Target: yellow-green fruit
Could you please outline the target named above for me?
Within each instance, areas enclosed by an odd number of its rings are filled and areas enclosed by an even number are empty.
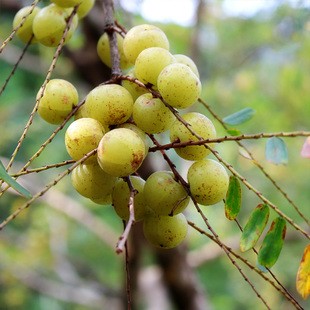
[[[191,192],[196,201],[200,204],[205,205],[212,205],[224,199],[226,195],[228,189],[229,181],[229,177],[224,167],[218,162],[214,160],[210,159],[206,159],[195,162],[191,165],[188,171],[187,177]]]
[[[182,109],[187,108],[194,104],[200,96],[201,90],[201,83],[199,79],[195,73],[186,65],[181,63],[173,63],[164,68],[161,72],[158,77],[157,86],[158,90],[166,102],[173,107]]]
[[[155,214],[160,215],[175,215],[183,211],[187,206],[189,202],[189,198],[187,193],[181,184],[177,182],[174,178],[173,173],[168,171],[156,171],[147,178],[146,183],[144,189],[144,195],[148,206]]]
[[[145,157],[148,153],[148,152],[150,145],[151,142],[149,138],[145,133],[145,132],[138,127],[134,124],[130,123],[124,123],[120,125],[119,124],[118,128],[126,128],[132,130],[136,133],[138,134],[138,135],[143,141],[145,145]]]
[[[200,137],[204,139],[211,139],[216,138],[216,131],[214,126],[211,120],[206,116],[200,113],[194,112],[190,112],[182,116],[183,120],[190,125],[190,129],[194,132]],[[173,124],[170,129],[170,141],[172,142],[176,141],[181,142],[198,141],[198,138],[193,135],[180,121],[176,120]],[[175,148],[175,150],[179,156],[185,159],[190,160],[199,160],[205,158],[211,152],[206,147],[202,145],[203,146],[188,146],[180,148]],[[208,144],[208,145],[212,147],[212,144]]]
[[[136,59],[142,50],[151,47],[161,47],[165,49],[169,50],[169,42],[164,32],[159,28],[153,25],[145,24],[141,24],[143,25],[138,25],[130,29],[125,36],[123,45],[124,53],[127,58],[131,63],[135,63]]]
[[[70,8],[68,7],[73,7],[79,4],[85,2],[82,0],[52,0],[50,1],[61,7]]]
[[[98,149],[97,155],[98,159],[98,163],[105,172],[114,176],[122,177],[130,175],[138,169],[142,163],[145,157],[145,146],[144,141],[140,138],[138,134],[131,130],[126,128],[117,128],[113,129],[104,135],[99,144]]]
[[[123,87],[117,84],[108,84],[106,85],[100,85],[95,88],[87,95],[85,103],[85,115],[92,118],[96,119],[105,125],[117,125],[126,122],[130,117],[132,113],[133,105],[133,101],[132,97],[128,91]]]
[[[81,19],[83,18],[90,12],[94,5],[95,1],[96,0],[83,0],[81,4],[79,6],[77,10],[77,12],[79,19]]]
[[[42,99],[42,89],[38,92],[36,97],[38,101],[40,99],[38,107],[38,114],[46,121],[52,124],[61,124],[67,117],[72,110],[78,103],[78,93],[75,87],[69,82],[65,80],[61,79],[51,79],[46,85]]]
[[[25,43],[29,42],[29,41],[33,35],[32,24],[33,26],[33,20],[34,18],[40,10],[38,7],[34,7],[30,15],[29,13],[33,7],[30,6],[26,6],[19,10],[16,14],[13,20],[13,26],[14,30],[17,26],[19,26],[23,19],[23,17],[27,16],[24,21],[22,26],[18,29],[16,33],[17,37]],[[31,42],[31,43],[35,43],[36,41],[35,37],[34,36]]]
[[[163,69],[168,65],[173,63],[176,61],[172,54],[166,49],[159,47],[149,47],[151,48],[144,49],[138,56],[135,62],[134,71],[137,78],[145,84],[149,83],[156,86],[157,82],[158,76]]]
[[[91,118],[83,118],[73,121],[66,130],[65,139],[65,143],[67,151],[73,160],[79,160],[84,156],[91,151],[97,148],[98,145],[105,132],[104,128],[102,124],[96,120]],[[86,164],[91,164],[96,163],[96,155],[94,155],[85,161]]]
[[[62,8],[54,4],[50,4],[39,11],[35,17],[33,21],[33,32],[37,40],[42,44],[49,47],[56,47],[60,42],[62,38],[64,32],[67,26],[67,21],[73,9]],[[71,38],[78,24],[78,18],[76,14],[72,20],[71,24],[66,36],[65,41],[66,42]]]
[[[131,80],[122,80],[122,86],[127,89],[132,96],[132,97],[134,101],[140,96],[146,93],[148,93],[148,90],[142,87],[141,87],[135,83],[130,81]],[[136,77],[134,74],[133,70],[130,70],[127,75],[133,78],[137,78]]]
[[[150,93],[139,96],[134,104],[133,109],[133,119],[137,126],[141,129],[147,133],[151,134],[160,133],[165,131],[169,129],[175,120],[175,116],[165,105],[159,98],[154,98]]]
[[[173,55],[176,60],[176,62],[184,64],[188,66],[196,75],[199,79],[199,72],[197,67],[194,61],[189,57],[185,55],[181,54],[177,54]]]
[[[118,216],[122,219],[128,221],[129,217],[129,205],[130,191],[127,182],[120,178],[116,182],[112,194],[112,203],[115,210]],[[139,221],[143,219],[145,215],[146,204],[143,191],[145,182],[143,179],[137,176],[130,176],[130,180],[133,187],[137,192],[134,197],[134,211],[135,221]]]
[[[97,203],[102,204],[111,204],[112,198],[112,192],[114,185],[116,181],[116,178],[106,173],[100,168],[98,164],[87,165],[83,164],[78,166],[72,171],[71,178],[72,184],[76,191],[83,196],[92,200]]]
[[[107,33],[104,33],[99,39],[97,45],[97,51],[98,55],[103,63],[109,67],[111,68],[112,66],[110,48],[109,39]],[[120,54],[120,68],[124,70],[130,68],[133,64],[128,60],[124,54],[123,47],[123,42],[124,40],[122,36],[118,33],[116,33],[117,39],[118,50]]]
[[[184,215],[181,213],[174,216],[147,216],[143,221],[143,230],[145,238],[153,245],[157,247],[167,249],[175,247],[179,245],[186,237],[188,229],[187,221]]]

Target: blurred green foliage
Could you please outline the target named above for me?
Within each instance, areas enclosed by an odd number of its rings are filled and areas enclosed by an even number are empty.
[[[268,14],[258,14],[251,18],[225,17],[207,10],[199,28],[198,55],[197,62],[203,83],[202,97],[221,118],[247,107],[253,108],[256,112],[254,119],[235,127],[243,133],[252,133],[303,130],[309,130],[310,100],[310,29],[309,8],[293,8],[283,1],[283,5]],[[5,309],[96,309],[95,305],[83,305],[47,297],[44,293],[45,285],[40,288],[31,285],[26,271],[34,272],[34,281],[53,279],[56,284],[63,281],[76,286],[86,286],[95,282],[102,297],[120,296],[124,280],[124,266],[122,257],[116,255],[113,248],[105,243],[87,228],[61,212],[53,209],[41,199],[10,223],[0,235],[0,304]],[[17,143],[34,104],[37,91],[44,80],[48,63],[51,59],[51,52],[34,45],[28,52],[38,60],[37,66],[42,69],[42,75],[22,67],[14,75],[0,99],[0,158],[9,158]],[[237,310],[248,309],[259,310],[264,307],[225,256],[221,256],[198,265],[196,270],[211,305],[217,310],[226,309]],[[265,140],[244,141],[246,145],[255,157],[296,203],[302,212],[309,217],[310,185],[310,161],[299,157],[304,138],[285,138],[289,153],[289,163],[284,166],[275,166],[265,160]],[[227,142],[216,146],[221,155],[285,213],[298,223],[304,225],[294,210],[251,161],[241,156],[235,143]],[[278,261],[272,269],[285,286],[296,296],[295,278],[301,256],[307,241],[288,226],[288,239]],[[78,196],[67,178],[54,188],[74,199],[91,212],[92,216],[114,230],[117,237],[122,231],[122,224],[115,216],[111,206],[97,206]],[[17,157],[17,161],[26,162],[53,131],[54,127],[45,123],[36,116],[25,141]],[[234,243],[241,235],[236,225],[225,218],[223,204],[203,208],[212,226],[223,240],[233,237]],[[160,25],[170,39],[172,52],[192,55],[192,36],[196,29],[173,24]],[[33,164],[32,168],[69,159],[63,144],[63,130]],[[245,267],[245,272],[260,293],[267,299],[272,309],[289,309],[283,298]],[[238,217],[241,224],[245,224],[249,215],[260,201],[243,186],[242,210]],[[22,198],[8,193],[0,199],[0,220],[4,219],[23,202]],[[73,81],[78,88],[84,83],[76,77],[76,73],[66,58],[61,57],[61,67],[65,66],[68,70],[56,69],[55,75]],[[212,242],[191,230],[188,240],[191,251],[196,251]],[[60,170],[55,170],[33,175],[34,184],[45,184],[57,176]],[[12,15],[2,15],[0,21],[0,42],[10,33]],[[4,82],[12,67],[12,63],[0,55],[0,86]],[[187,217],[204,228],[202,219],[191,209]],[[140,15],[131,15],[130,25],[145,22]],[[116,15],[128,27],[128,16],[120,10]],[[146,267],[154,263],[146,250],[144,261]],[[193,108],[212,118],[205,108],[198,104]],[[23,46],[15,39],[9,45],[18,50]],[[219,124],[215,122],[219,136],[225,133]],[[71,275],[62,274],[65,265],[70,269]],[[246,253],[247,258],[255,262],[255,255]],[[84,42],[80,31],[76,42]],[[85,89],[81,86],[81,99],[85,94]],[[309,302],[300,301],[306,309]],[[177,166],[184,169],[181,163],[176,159]]]

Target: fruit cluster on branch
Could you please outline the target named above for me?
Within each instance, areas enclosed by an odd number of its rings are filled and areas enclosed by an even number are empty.
[[[143,221],[144,235],[153,245],[163,248],[172,248],[181,243],[187,235],[187,221],[183,213],[189,204],[190,198],[203,205],[211,205],[223,200],[228,189],[229,177],[221,163],[206,158],[212,145],[187,145],[174,151],[182,158],[193,162],[188,171],[187,184],[184,180],[180,180],[179,175],[170,171],[156,171],[145,180],[140,177],[137,171],[147,156],[149,149],[156,140],[155,136],[169,131],[171,142],[192,142],[204,139],[216,139],[216,131],[211,119],[197,112],[182,113],[182,110],[189,108],[197,101],[201,93],[201,84],[198,70],[192,59],[185,55],[171,53],[169,41],[165,33],[155,25],[143,24],[131,28],[127,33],[121,28],[115,27],[121,75],[92,89],[78,106],[78,91],[70,82],[60,79],[52,79],[37,93],[38,113],[46,122],[53,124],[61,124],[66,121],[73,109],[77,111],[65,134],[65,145],[68,153],[73,160],[78,161],[94,150],[97,151],[72,170],[71,176],[72,184],[78,193],[98,204],[112,204],[118,216],[131,224],[135,221]],[[78,23],[78,19],[84,17],[93,5],[93,1],[57,1],[41,9],[32,6],[24,8],[17,13],[13,25],[17,30],[17,35],[25,42],[38,42],[49,47],[58,46],[62,39],[64,44],[70,39]],[[100,38],[97,45],[97,53],[104,64],[112,68],[114,64],[112,59],[110,27]]]

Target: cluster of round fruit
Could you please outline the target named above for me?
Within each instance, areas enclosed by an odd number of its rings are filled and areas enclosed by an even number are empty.
[[[156,171],[144,180],[136,173],[148,153],[150,142],[148,135],[161,133],[170,131],[170,142],[187,142],[216,137],[216,131],[212,121],[204,115],[196,112],[187,112],[182,115],[184,124],[176,118],[173,109],[184,109],[195,103],[200,94],[201,85],[197,68],[192,60],[184,55],[172,55],[169,51],[169,43],[163,31],[153,25],[141,25],[133,28],[127,33],[124,39],[120,36],[118,41],[123,71],[134,64],[126,76],[134,77],[148,87],[143,87],[133,79],[124,79],[122,84],[102,84],[89,91],[84,103],[75,114],[75,119],[66,130],[65,139],[66,148],[72,159],[79,160],[94,149],[98,150],[72,171],[71,179],[74,187],[80,194],[99,204],[112,204],[117,214],[126,221],[129,219],[129,199],[131,194],[130,187],[138,191],[134,198],[134,211],[135,221],[143,220],[145,238],[155,245],[164,248],[176,247],[186,236],[188,224],[183,212],[188,205],[191,197],[204,206],[214,204],[225,198],[229,180],[226,170],[219,162],[205,158],[211,151],[203,145],[190,145],[175,149],[179,156],[193,162],[188,171],[189,190],[178,181],[171,171]],[[37,96],[39,100],[38,113],[45,120],[54,124],[62,123],[78,102],[78,95],[74,86],[66,80],[55,79],[48,82],[43,95],[40,91]],[[98,42],[98,51],[101,58],[107,65],[111,65],[108,37],[104,35]],[[195,137],[187,127],[196,133]]]
[[[13,21],[13,29],[17,28],[22,22],[22,26],[16,31],[16,35],[25,43],[29,42],[34,43],[38,42],[49,47],[54,47],[58,45],[67,26],[68,19],[73,11],[74,6],[79,5],[77,9],[77,14],[73,16],[65,41],[66,42],[71,38],[78,25],[78,21],[87,15],[94,5],[95,0],[51,0],[52,3],[42,8],[29,6],[24,7],[17,12]]]

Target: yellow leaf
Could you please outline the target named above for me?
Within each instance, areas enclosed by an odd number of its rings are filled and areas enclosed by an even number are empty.
[[[310,245],[308,245],[305,249],[300,264],[297,275],[296,282],[296,288],[299,294],[305,299],[309,296],[310,292]]]

